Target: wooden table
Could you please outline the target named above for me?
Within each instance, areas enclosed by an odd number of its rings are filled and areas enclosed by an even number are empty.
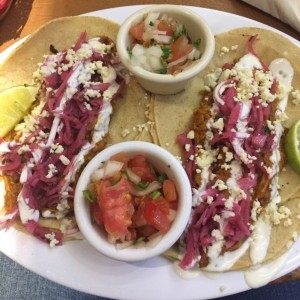
[[[61,0],[57,1],[51,0],[28,0],[24,1],[20,0],[15,0],[14,4],[4,19],[0,23],[0,53],[2,51],[20,39],[31,33],[46,22],[57,17],[76,15],[98,10],[115,7],[141,4],[164,3],[188,5],[201,7],[219,10],[250,18],[266,24],[278,29],[295,38],[300,40],[300,34],[289,26],[267,14],[241,1],[233,0],[221,0],[217,1],[213,0],[183,0],[171,1],[167,0],[163,1],[157,0],[158,1],[149,0],[140,1],[128,0],[111,0],[107,1],[101,0]],[[300,279],[300,267],[298,269],[274,282],[280,282],[290,280]]]

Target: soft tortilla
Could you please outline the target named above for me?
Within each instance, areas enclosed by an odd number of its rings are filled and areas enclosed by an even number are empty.
[[[53,45],[58,51],[71,47],[77,40],[81,32],[86,31],[89,38],[100,36],[106,36],[115,41],[119,29],[119,25],[111,21],[97,17],[80,16],[74,17],[66,17],[53,20],[46,24],[28,37],[23,44],[16,49],[0,67],[0,91],[13,86],[33,83],[33,73],[38,69],[38,64],[44,60],[43,56],[50,53],[50,45]],[[108,144],[116,143],[125,140],[142,140],[152,142],[152,138],[149,131],[145,130],[136,132],[131,129],[141,124],[146,124],[148,120],[145,112],[148,108],[150,101],[150,96],[131,78],[122,95],[114,102],[114,112],[111,119],[110,128],[107,139]],[[60,228],[60,221],[52,219],[40,219],[40,225],[55,228]],[[122,131],[128,128],[132,132],[124,137]],[[21,224],[16,224],[17,228],[22,230]]]
[[[157,95],[152,103],[151,110],[155,123],[154,139],[162,146],[166,148],[175,155],[181,155],[181,151],[176,141],[177,135],[188,131],[191,126],[194,110],[199,107],[205,85],[204,76],[221,67],[226,63],[233,63],[245,54],[247,49],[247,43],[250,36],[259,35],[253,47],[258,55],[267,66],[273,59],[282,57],[288,59],[292,65],[295,73],[292,85],[294,89],[300,89],[300,69],[297,64],[300,54],[300,49],[287,39],[280,35],[267,30],[256,28],[240,28],[216,36],[216,51],[213,60],[207,69],[191,82],[184,92],[171,96],[163,96]],[[300,220],[296,217],[300,214],[299,201],[300,176],[294,173],[287,164],[280,174],[280,181],[282,204],[290,209],[292,213],[291,218],[292,224],[286,227],[282,224],[273,226],[268,252],[265,262],[275,259],[287,251],[291,241],[293,241],[296,232],[300,233]],[[288,129],[299,117],[300,108],[295,106],[292,102],[291,95],[286,112],[289,118],[284,124]],[[248,251],[231,269],[242,269],[250,267],[252,264]],[[165,254],[170,257],[176,257],[178,253],[175,247]],[[237,50],[230,50],[227,54],[222,53],[222,47],[230,48],[238,44]],[[172,119],[168,118],[169,122],[165,123],[166,117],[171,115]]]

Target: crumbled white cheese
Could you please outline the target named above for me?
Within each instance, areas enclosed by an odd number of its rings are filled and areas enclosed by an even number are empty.
[[[217,179],[215,183],[212,187],[212,188],[216,188],[220,191],[226,190],[227,189],[227,185],[220,179]]]
[[[58,172],[58,171],[55,165],[53,164],[49,164],[48,167],[48,175],[47,173],[46,178],[51,178],[55,175],[54,174]]]
[[[253,206],[251,212],[251,218],[254,222],[255,221],[257,220],[257,216],[258,214],[261,210],[262,209],[261,206],[260,202],[258,200],[254,200],[253,202]]]
[[[291,213],[290,209],[285,206],[281,206],[278,208],[276,204],[277,203],[272,202],[268,205],[267,210],[267,212],[270,218],[270,219],[275,225],[280,224],[281,220],[284,220],[288,219],[291,214]]]
[[[125,137],[129,135],[130,134],[130,130],[126,128],[121,132],[122,137]]]
[[[63,146],[57,143],[55,144],[53,144],[50,149],[50,153],[54,153],[59,154],[63,152],[64,150]]]
[[[185,144],[185,151],[189,152],[191,147],[191,145],[189,144]]]
[[[187,138],[191,139],[194,139],[195,138],[195,134],[194,130],[192,130],[188,132],[187,137]]]
[[[70,164],[70,160],[65,156],[64,155],[60,155],[59,158],[60,161],[65,165],[69,165]]]
[[[21,146],[17,151],[17,152],[19,155],[25,152],[27,152],[31,151],[29,145],[27,144],[25,144]]]
[[[216,150],[208,150],[200,149],[199,154],[200,155],[196,157],[195,162],[198,167],[202,168],[210,166],[216,159],[217,154]]]
[[[220,56],[222,56],[230,51],[231,50],[227,47],[223,46],[221,49]]]
[[[216,68],[214,71],[214,72],[207,74],[204,78],[204,89],[208,91],[209,91],[215,87],[217,85],[218,81],[219,78],[222,72],[222,68]]]
[[[65,212],[69,210],[70,208],[68,201],[68,200],[63,198],[63,200],[62,198],[58,204],[57,203],[56,209],[60,212]]]
[[[296,104],[294,105],[299,105],[300,103],[300,90],[294,90],[294,92],[293,90],[291,94],[293,98],[292,100],[292,103]]]
[[[49,239],[49,244],[51,248],[55,247],[59,242],[55,237],[55,233],[53,232],[51,233],[45,234],[45,237],[48,241]]]
[[[225,155],[225,162],[230,162],[233,158],[234,157],[232,152],[226,152]]]
[[[224,119],[222,118],[220,118],[212,124],[212,127],[221,131],[223,130],[224,126]]]
[[[220,230],[216,229],[214,229],[213,231],[212,229],[211,235],[216,238],[217,241],[221,240],[225,239],[224,238]]]

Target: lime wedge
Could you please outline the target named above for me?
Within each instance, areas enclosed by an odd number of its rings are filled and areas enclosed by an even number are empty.
[[[7,134],[13,129],[15,125],[19,123],[22,119],[28,112],[31,106],[35,99],[38,89],[37,87],[33,86],[15,86],[0,92],[0,137],[4,137]]]
[[[291,167],[296,173],[300,174],[300,120],[297,121],[297,122],[293,124],[291,128],[290,128],[286,137],[285,144],[285,148],[288,162]]]

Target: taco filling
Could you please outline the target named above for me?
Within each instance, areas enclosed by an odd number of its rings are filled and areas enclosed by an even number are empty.
[[[185,165],[193,191],[193,209],[189,224],[181,241],[183,257],[179,265],[184,269],[198,267],[213,271],[224,271],[230,269],[251,245],[250,255],[253,265],[262,262],[267,252],[271,229],[271,224],[278,224],[282,218],[288,223],[290,210],[283,206],[278,209],[278,205],[281,201],[278,186],[278,173],[282,169],[285,159],[282,143],[283,129],[282,122],[286,117],[285,110],[293,76],[293,70],[287,60],[275,61],[268,68],[256,54],[253,47],[256,37],[252,36],[248,43],[248,53],[242,57],[234,64],[225,64],[218,74],[219,78],[212,90],[207,92],[195,113],[192,130],[179,136],[179,142],[183,147],[186,161]],[[277,63],[285,63],[288,71],[284,80],[273,72]],[[263,241],[257,237],[257,231],[263,232]],[[261,212],[268,212],[261,218]]]
[[[52,47],[53,54],[47,55],[35,74],[36,79],[41,86],[38,97],[30,114],[25,117],[23,122],[17,125],[7,138],[0,141],[0,168],[5,184],[5,208],[8,213],[0,222],[9,224],[19,219],[29,233],[53,246],[61,244],[66,235],[79,231],[74,221],[72,227],[65,223],[64,230],[49,228],[40,224],[41,219],[53,219],[62,220],[66,217],[73,217],[73,202],[74,190],[78,172],[85,162],[105,146],[112,107],[112,102],[121,91],[125,83],[120,63],[116,53],[114,43],[108,37],[98,37],[87,40],[87,33],[83,32],[73,47],[62,51],[57,51]]]

